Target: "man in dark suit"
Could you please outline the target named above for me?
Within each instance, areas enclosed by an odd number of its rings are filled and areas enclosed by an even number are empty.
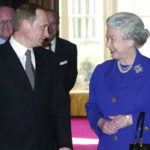
[[[50,46],[51,51],[54,52],[58,59],[59,66],[63,80],[63,84],[65,88],[66,93],[68,97],[68,102],[67,100],[68,106],[69,108],[70,106],[70,100],[69,93],[70,91],[73,87],[75,83],[77,76],[77,46],[74,44],[57,36],[59,28],[59,18],[58,14],[54,10],[48,9],[46,11],[48,16],[49,26],[49,35],[48,42],[51,43]]]
[[[54,55],[48,55],[49,52],[38,46],[42,45],[44,39],[48,37],[48,21],[46,13],[42,8],[35,4],[24,4],[17,9],[14,19],[14,33],[6,43],[0,46],[0,116],[0,150],[72,150],[70,119],[69,113],[66,110],[66,99],[64,90],[59,75],[59,70],[56,64]]]

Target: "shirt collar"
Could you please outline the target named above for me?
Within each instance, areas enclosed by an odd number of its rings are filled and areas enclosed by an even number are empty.
[[[56,42],[56,37],[51,41],[52,47],[51,48],[53,52],[55,52]]]
[[[53,44],[56,45],[56,36],[51,42],[52,46]]]
[[[3,38],[0,38],[0,44],[6,43],[4,42],[7,41],[3,39]]]
[[[10,41],[10,43],[12,47],[16,53],[18,57],[22,58],[25,54],[27,50],[28,49],[32,50],[31,51],[31,56],[33,53],[33,48],[26,48],[25,46],[21,44],[17,41],[15,40],[13,36],[11,36]]]

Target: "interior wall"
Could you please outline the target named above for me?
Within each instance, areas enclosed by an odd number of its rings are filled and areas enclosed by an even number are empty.
[[[14,1],[10,0],[0,0],[0,6],[4,5],[7,6],[13,7],[15,9],[22,4],[28,2],[28,0],[12,0]]]
[[[53,9],[58,12],[59,8],[59,0],[0,0],[0,6],[4,5],[13,7],[15,9],[22,4],[27,2],[31,2],[36,3],[45,8],[48,8]]]

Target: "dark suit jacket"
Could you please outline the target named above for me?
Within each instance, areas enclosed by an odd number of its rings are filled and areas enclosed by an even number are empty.
[[[55,53],[58,57],[60,72],[61,70],[61,74],[63,78],[63,83],[66,91],[69,93],[69,92],[73,87],[75,83],[77,75],[77,46],[74,44],[68,41],[57,37],[56,40],[56,46]]]
[[[0,46],[0,150],[55,150],[59,147],[72,147],[71,139],[70,124],[69,115],[66,109],[66,101],[64,91],[58,74],[58,68],[56,67],[55,56],[49,55],[49,52],[44,49],[40,48],[36,48],[34,49],[36,65],[35,86],[34,92],[32,89],[26,74],[17,56],[13,50],[9,42],[7,42]]]

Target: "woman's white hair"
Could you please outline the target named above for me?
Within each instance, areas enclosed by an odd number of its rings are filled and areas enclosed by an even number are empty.
[[[134,40],[134,44],[136,48],[138,48],[142,47],[147,40],[150,34],[149,30],[145,28],[144,24],[140,17],[139,17],[136,15],[132,13],[126,12],[118,12],[120,13],[116,13],[108,18],[106,21],[107,27],[111,27],[119,29],[123,34],[123,38],[126,39],[132,39]]]

